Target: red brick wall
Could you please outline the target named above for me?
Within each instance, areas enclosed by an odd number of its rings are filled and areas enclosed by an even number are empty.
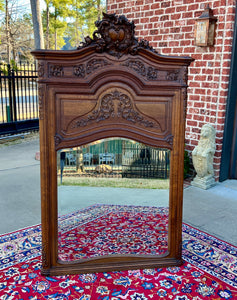
[[[211,0],[207,1],[199,0],[113,0],[107,0],[107,9],[108,13],[115,13],[119,15],[123,14],[130,20],[134,20],[136,27],[136,37],[148,40],[152,46],[158,50],[160,54],[173,55],[192,56],[196,61],[190,65],[189,74],[188,103],[186,129],[186,149],[191,152],[198,143],[200,136],[200,129],[206,123],[211,123],[216,129],[216,151],[214,159],[215,178],[218,180],[219,176],[225,116],[229,77],[231,57],[235,12],[236,1],[232,0]],[[208,3],[213,10],[214,15],[218,18],[216,29],[215,44],[211,47],[198,47],[194,45],[194,28],[195,18],[198,18]]]

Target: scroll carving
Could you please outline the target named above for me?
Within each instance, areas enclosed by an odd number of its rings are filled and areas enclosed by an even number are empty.
[[[45,245],[43,242],[42,245],[42,264],[43,268],[46,268],[46,270],[49,266],[47,257],[48,249],[48,245]]]
[[[182,79],[185,84],[187,84],[188,78],[188,67],[186,66],[185,65],[182,69],[181,73],[182,75]]]
[[[44,76],[44,64],[42,63],[38,63],[38,77],[41,78]]]
[[[102,68],[108,65],[111,65],[111,63],[104,59],[93,59],[89,61],[86,66],[86,73],[88,74],[92,73],[96,70],[100,68]]]
[[[129,61],[123,64],[122,65],[132,69],[138,73],[139,74],[143,76],[146,76],[146,69],[145,65],[141,62],[136,60],[129,60]]]
[[[42,120],[44,119],[44,86],[41,84],[39,84],[38,91],[38,99],[39,115],[39,119]]]
[[[186,120],[187,108],[187,88],[182,88],[182,94],[184,103],[184,107],[183,116],[184,121]]]
[[[46,270],[50,267],[49,256],[48,258],[49,248],[49,243],[47,237],[48,231],[49,233],[49,228],[48,224],[43,224],[42,229],[42,261],[42,267]],[[46,210],[48,214],[48,207],[46,207]]]
[[[77,65],[73,67],[73,71],[74,75],[78,77],[83,78],[87,75],[91,74],[92,73],[98,69],[105,67],[108,65],[111,65],[111,63],[104,59],[91,59],[86,65],[84,64]]]
[[[59,136],[58,134],[54,136],[55,145],[56,147],[60,144],[62,140],[61,136]]]
[[[186,121],[187,109],[187,96],[188,98],[187,92],[187,88],[182,88],[182,93],[184,104],[184,110],[183,117],[184,121]],[[184,65],[181,71],[182,77],[183,82],[187,85],[188,77],[188,68],[185,66]]]
[[[135,26],[133,21],[129,22],[125,16],[118,16],[115,14],[109,14],[103,13],[103,20],[98,20],[95,24],[98,29],[93,33],[93,38],[87,37],[85,38],[85,42],[77,48],[79,49],[90,46],[95,46],[95,50],[100,53],[106,52],[113,56],[120,58],[122,55],[127,54],[136,55],[140,49],[147,49],[153,52],[157,53],[149,44],[149,42],[145,40],[138,41],[134,36],[135,32]]]
[[[130,60],[123,64],[122,65],[132,69],[140,75],[141,75],[149,80],[156,80],[158,76],[158,70],[150,66],[147,67],[145,64],[140,61],[136,60]]]
[[[177,81],[182,83],[187,84],[188,76],[188,68],[184,66],[184,67],[180,68],[182,69],[176,70],[171,70],[167,71],[166,79],[169,81]]]
[[[170,70],[172,71],[168,71],[167,74],[166,79],[170,81],[178,81],[180,73],[180,71],[178,70]]]
[[[166,142],[172,146],[173,146],[173,135],[168,135],[166,138]]]
[[[121,118],[134,124],[138,123],[143,126],[151,128],[158,127],[160,128],[160,126],[149,120],[144,118],[138,111],[136,111],[131,100],[128,95],[120,92],[116,90],[103,96],[99,105],[99,108],[94,110],[91,114],[84,118],[78,118],[72,121],[69,127],[72,129],[82,127],[84,127],[93,122],[100,122],[114,117]]]

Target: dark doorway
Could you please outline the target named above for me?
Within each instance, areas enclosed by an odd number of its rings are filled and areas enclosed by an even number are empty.
[[[236,97],[235,104],[235,115],[234,119],[233,136],[232,149],[231,153],[230,168],[230,178],[232,178],[237,179],[237,99]],[[235,82],[237,81],[237,77],[235,77]]]
[[[237,15],[235,18],[235,25],[233,41],[233,45],[231,65],[229,87],[228,96],[227,100],[226,117],[224,133],[223,144],[222,156],[220,174],[220,181],[223,181],[227,179],[237,179],[237,83],[236,85],[237,79]]]

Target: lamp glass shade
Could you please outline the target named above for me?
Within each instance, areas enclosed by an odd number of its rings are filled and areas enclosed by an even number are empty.
[[[195,45],[200,46],[206,46],[208,45],[209,27],[209,19],[199,19],[201,20],[196,20],[195,29]]]

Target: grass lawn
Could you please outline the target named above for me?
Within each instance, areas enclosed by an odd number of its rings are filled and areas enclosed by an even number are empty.
[[[99,177],[95,178],[91,177],[87,177],[77,176],[79,177],[71,176],[64,176],[63,179],[62,185],[81,186],[102,187],[128,188],[132,188],[153,189],[168,189],[169,187],[169,179],[154,179],[132,178],[104,178]],[[61,185],[60,182],[60,178],[58,178],[58,185]]]

